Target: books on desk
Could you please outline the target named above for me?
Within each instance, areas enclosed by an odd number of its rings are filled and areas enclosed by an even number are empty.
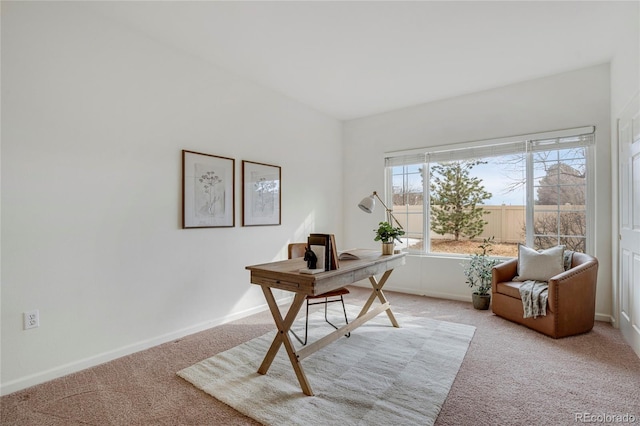
[[[325,234],[311,233],[308,238],[308,246],[315,254],[318,260],[317,267],[327,270],[335,270],[339,268],[338,254],[335,241],[335,236],[332,234]]]

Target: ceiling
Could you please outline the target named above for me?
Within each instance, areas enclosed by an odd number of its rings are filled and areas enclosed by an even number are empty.
[[[84,6],[158,40],[198,56],[220,67],[284,94],[313,108],[341,120],[348,120],[432,101],[484,90],[608,62],[613,56],[624,26],[638,25],[638,2],[589,1],[471,2],[447,1],[346,1],[342,2],[270,1],[247,2],[243,1],[142,1],[138,2],[88,2]]]

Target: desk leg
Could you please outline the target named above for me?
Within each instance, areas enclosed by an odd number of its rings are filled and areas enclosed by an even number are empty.
[[[358,317],[365,315],[369,310],[372,304],[376,297],[380,300],[381,304],[384,304],[388,302],[382,291],[382,289],[393,270],[392,269],[385,272],[382,276],[380,281],[378,282],[374,276],[369,277],[370,282],[373,288],[372,293],[359,314]],[[386,312],[393,326],[398,328],[399,325],[392,312],[390,306],[386,311]]]
[[[304,394],[310,396],[314,396],[313,392],[304,372],[288,333],[299,311],[303,305],[306,298],[305,294],[296,293],[293,301],[284,319],[282,317],[278,306],[270,287],[265,286],[261,286],[274,320],[278,329],[278,331],[261,365],[258,370],[258,374],[266,374],[281,345],[284,344],[286,350],[293,368]]]

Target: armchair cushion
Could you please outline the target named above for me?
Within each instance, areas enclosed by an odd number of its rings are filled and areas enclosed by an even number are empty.
[[[545,282],[556,275],[564,271],[564,246],[558,246],[539,251],[519,244],[518,251],[518,277],[517,281],[523,281],[532,280]]]

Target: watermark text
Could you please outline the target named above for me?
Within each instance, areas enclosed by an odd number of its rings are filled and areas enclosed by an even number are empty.
[[[625,414],[618,414],[596,413],[581,412],[579,413],[575,413],[574,421],[578,423],[636,423],[639,419],[636,415],[627,413]]]

